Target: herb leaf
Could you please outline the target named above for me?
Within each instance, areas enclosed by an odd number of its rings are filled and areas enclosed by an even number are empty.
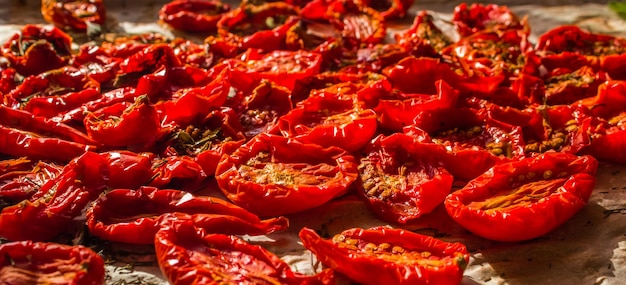
[[[617,15],[626,20],[626,2],[620,1],[610,1],[608,4],[609,8],[617,14]]]

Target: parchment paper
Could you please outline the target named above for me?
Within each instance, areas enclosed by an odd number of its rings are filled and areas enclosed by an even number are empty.
[[[626,284],[626,167],[602,163],[599,168],[597,185],[587,206],[569,221],[554,231],[541,238],[519,243],[503,243],[490,241],[474,236],[454,223],[441,207],[417,222],[405,227],[419,233],[431,235],[447,241],[458,241],[464,243],[472,254],[470,263],[466,271],[462,284],[598,284],[613,285]],[[350,227],[367,227],[387,224],[374,217],[362,203],[351,197],[344,197],[321,207],[289,216],[291,226],[288,232],[259,237],[245,237],[250,241],[263,246],[290,263],[294,270],[311,274],[322,267],[310,253],[301,246],[296,234],[304,225],[332,235]],[[604,1],[553,1],[546,1],[517,1],[493,1],[489,2],[507,5],[521,17],[527,14],[534,37],[556,26],[564,24],[575,24],[593,31],[624,36],[626,32],[626,23],[610,11]],[[134,32],[159,31],[171,36],[186,36],[167,30],[155,23],[159,8],[168,0],[105,0],[109,17],[106,29],[112,32]],[[107,284],[168,284],[161,277],[150,248],[132,247],[121,245],[112,245],[118,252],[116,262],[107,265],[108,275]],[[25,23],[43,23],[39,10],[39,0],[0,0],[0,41],[4,41]],[[427,0],[417,2],[412,9],[412,14],[400,26],[410,23],[415,11],[426,9],[437,12],[441,19],[449,18],[454,7],[462,1],[441,1]],[[338,276],[338,284],[350,284],[345,277]],[[207,193],[217,193],[208,187]]]

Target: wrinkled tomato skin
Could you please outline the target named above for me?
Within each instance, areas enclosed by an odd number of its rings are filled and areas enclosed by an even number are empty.
[[[342,149],[335,147],[324,148],[313,144],[305,144],[279,136],[262,133],[257,136],[242,146],[232,154],[222,156],[217,168],[215,177],[220,188],[225,196],[235,204],[261,216],[274,216],[297,212],[312,208],[323,204],[347,192],[348,188],[357,178],[357,164],[354,157]]]
[[[469,6],[465,3],[463,3],[455,7],[452,20],[458,32],[463,36],[468,36],[482,30],[493,29],[499,29],[503,30],[508,29],[522,29],[523,25],[516,15],[506,6],[501,6],[494,4],[486,4],[486,5],[474,3]]]
[[[88,27],[88,23],[100,25],[104,25],[106,18],[106,10],[104,4],[104,0],[42,0],[41,9],[41,13],[46,21],[62,29],[80,31],[86,31]]]
[[[599,160],[622,164],[626,163],[626,155],[623,150],[624,149],[626,134],[626,128],[624,124],[626,120],[626,112],[623,112],[613,117],[606,119],[594,117],[587,117],[582,120],[573,138],[574,143],[580,145],[580,149],[579,154],[591,155]]]
[[[202,188],[205,184],[207,178],[207,174],[203,170],[202,166],[197,163],[195,159],[189,156],[169,156],[171,157],[159,158],[155,158],[152,163],[152,173],[150,181],[147,185],[159,188],[170,188],[194,192]]]
[[[436,94],[410,94],[400,93],[398,96],[389,98],[381,98],[374,109],[379,116],[381,126],[389,130],[397,131],[401,131],[403,127],[413,125],[415,118],[419,117],[421,113],[433,110],[449,108],[456,106],[459,96],[459,92],[451,87],[443,80],[439,80],[435,82],[436,90]]]
[[[453,108],[429,110],[423,112],[414,119],[414,125],[405,127],[403,132],[425,143],[435,143],[445,147],[447,153],[442,157],[441,162],[446,169],[459,181],[469,181],[496,164],[523,157],[522,136],[522,129],[518,126],[512,126],[489,119],[479,110],[464,107],[462,108]],[[504,143],[499,153],[489,148],[492,143]]]
[[[60,68],[66,65],[71,51],[72,38],[67,34],[55,27],[42,26],[30,24],[24,26],[19,33],[17,33],[4,43],[1,48],[2,55],[8,59],[11,64],[21,75],[25,76],[36,75],[51,70]]]
[[[377,215],[387,221],[403,224],[416,219],[422,215],[430,212],[442,203],[452,188],[453,176],[438,163],[445,153],[445,149],[439,145],[419,143],[414,137],[399,133],[388,136],[377,136],[366,148],[367,157],[361,159],[361,163],[359,167],[360,181],[357,185],[358,194]]]
[[[622,95],[626,93],[626,81],[616,80],[608,80],[600,85],[595,96],[583,99],[573,103],[573,107],[583,107],[589,110],[592,115],[599,118],[608,119],[621,113],[626,111],[626,96]]]
[[[195,196],[187,192],[170,189],[162,189],[144,186],[136,190],[124,189],[116,189],[107,193],[96,200],[86,213],[87,225],[92,234],[107,240],[135,244],[152,244],[158,230],[180,220],[190,220],[198,227],[214,233],[248,235],[268,234],[277,231],[286,230],[289,221],[283,217],[265,220],[261,220],[257,216],[218,198]]]
[[[311,229],[303,228],[298,235],[306,248],[312,251],[323,264],[341,273],[360,284],[372,285],[379,284],[432,284],[451,285],[460,284],[465,268],[469,260],[469,254],[466,247],[462,244],[445,242],[432,237],[414,233],[406,230],[383,227],[377,227],[369,229],[355,228],[346,230],[329,240],[325,240]],[[430,257],[423,257],[421,253],[425,253]]]
[[[86,161],[98,157],[95,153],[87,152],[69,163],[55,178],[47,181],[29,199],[12,206],[3,208],[0,214],[0,236],[13,241],[25,240],[44,241],[50,240],[68,229],[74,218],[81,214],[83,208],[103,189],[105,183],[96,177],[101,176],[99,165],[91,168],[84,167]]]
[[[219,1],[182,0],[166,3],[159,12],[159,19],[175,29],[190,32],[200,32],[213,33],[217,31],[217,24],[224,13],[230,11],[230,6]],[[203,11],[211,11],[207,13]]]
[[[54,243],[25,241],[7,243],[0,245],[0,284],[6,285],[19,284],[47,284],[70,285],[99,285],[104,284],[105,276],[104,261],[101,256],[89,248],[80,245],[72,246]]]
[[[266,54],[262,54],[257,50],[250,49],[241,59],[231,59],[224,62],[229,68],[237,70],[241,73],[241,76],[252,76],[270,80],[291,90],[292,90],[298,80],[303,80],[316,74],[321,70],[322,58],[320,54],[301,50],[295,51],[275,51]]]
[[[55,178],[61,171],[62,167],[55,164],[49,163],[42,161],[34,161],[24,158],[0,161],[0,201],[9,202],[13,204],[30,198],[37,190],[37,189],[47,181]]]
[[[313,276],[309,276],[293,272],[288,265],[278,257],[258,245],[251,245],[233,235],[210,234],[203,230],[194,227],[192,223],[184,221],[162,229],[155,236],[155,250],[160,269],[171,284],[180,285],[203,284],[212,285],[225,284],[273,284],[296,285],[327,285],[334,284],[334,276],[332,270],[325,270]]]
[[[140,149],[150,146],[163,134],[158,112],[154,106],[145,95],[137,98],[133,104],[126,102],[120,102],[96,111],[87,115],[84,119],[85,128],[89,137],[101,144],[109,147],[136,146]]]
[[[97,149],[92,145],[88,145],[84,144],[57,138],[45,137],[41,137],[39,134],[8,127],[0,126],[0,153],[6,154],[15,157],[27,157],[31,159],[51,160],[57,162],[66,162],[72,158],[80,155],[88,151]],[[52,149],[56,150],[53,152],[49,151]]]
[[[302,102],[294,109],[279,119],[278,128],[284,136],[293,138],[304,143],[318,144],[324,147],[335,146],[340,147],[350,152],[355,152],[362,148],[375,134],[377,127],[376,113],[370,109],[365,109],[354,103],[354,100],[344,100],[337,98],[322,96],[312,96]]]
[[[148,183],[153,177],[153,171],[152,166],[153,155],[149,153],[137,153],[121,150],[123,151],[113,151],[103,152],[98,154],[100,163],[106,166],[107,182],[107,186],[112,189],[125,188],[135,189]],[[96,166],[96,162],[92,160],[92,164]]]
[[[550,152],[534,157],[498,165],[468,183],[464,188],[449,195],[444,204],[450,216],[462,226],[477,235],[491,240],[513,242],[533,239],[546,234],[565,222],[586,205],[596,182],[595,174],[598,163],[592,156],[579,156],[563,153]]]

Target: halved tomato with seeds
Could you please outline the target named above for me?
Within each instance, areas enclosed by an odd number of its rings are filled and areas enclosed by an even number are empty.
[[[172,284],[181,285],[204,284],[246,284],[327,285],[334,284],[334,275],[332,270],[326,270],[314,275],[306,275],[292,271],[289,265],[278,257],[260,246],[250,244],[235,236],[209,233],[203,229],[198,229],[190,221],[181,221],[169,227],[162,228],[155,236],[155,245],[156,257],[163,274]]]
[[[475,109],[463,107],[464,108],[453,108],[429,110],[420,113],[414,120],[414,125],[403,128],[405,133],[417,138],[423,143],[433,143],[444,146],[448,154],[441,159],[445,168],[457,179],[466,181],[474,178],[498,163],[518,158],[523,157],[522,130],[520,126],[514,126],[491,119]]]
[[[374,139],[367,149],[367,156],[361,159],[359,170],[362,183],[357,186],[359,189],[358,193],[375,213],[386,220],[398,223],[405,223],[431,211],[442,202],[449,193],[452,186],[453,176],[440,165],[441,156],[446,152],[443,146],[420,143],[413,137],[399,133],[388,136],[380,136]]]
[[[469,255],[466,248],[463,244],[445,242],[432,237],[414,233],[406,230],[383,227],[377,227],[369,229],[352,228],[335,235],[330,241],[322,238],[311,229],[305,227],[300,231],[299,235],[305,247],[313,252],[324,265],[344,274],[351,279],[362,284],[431,284],[446,285],[459,284],[466,266],[469,261]]]
[[[230,11],[230,6],[219,1],[193,0],[181,0],[177,1],[173,1],[163,6],[159,12],[159,19],[175,29],[192,32],[216,32],[218,22],[224,13]]]
[[[291,139],[266,133],[261,133],[250,141],[242,146],[232,154],[223,156],[218,165],[215,176],[218,184],[225,196],[237,205],[261,216],[274,216],[298,212],[322,205],[330,200],[347,192],[349,187],[357,178],[357,164],[353,156],[338,147],[332,147],[324,148],[315,144],[304,144]]]
[[[586,205],[596,181],[595,174],[598,164],[592,156],[579,156],[563,153],[550,152],[538,156],[495,166],[482,175],[471,181],[462,189],[449,195],[445,202],[446,209],[452,218],[462,226],[475,234],[489,239],[501,241],[519,241],[532,239],[546,234],[565,222]]]
[[[297,107],[279,119],[278,128],[284,136],[290,137],[302,142],[318,144],[325,147],[332,146],[340,147],[350,152],[354,152],[362,148],[374,135],[377,125],[376,113],[372,110],[361,107],[356,98],[356,93],[335,94],[319,92],[323,96],[312,96],[299,103]]]

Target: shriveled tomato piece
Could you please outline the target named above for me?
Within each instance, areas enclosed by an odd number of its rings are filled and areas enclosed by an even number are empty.
[[[341,37],[346,47],[351,48],[365,45],[382,43],[386,35],[387,28],[382,14],[372,8],[360,6],[355,1],[340,0],[336,1],[332,1],[329,7],[327,14],[332,16],[334,21],[341,31]]]
[[[529,115],[530,119],[527,124],[518,124],[523,127],[524,147],[525,156],[532,156],[552,150],[567,153],[576,153],[586,145],[576,137],[581,123],[590,115],[583,109],[575,108],[568,105],[558,105],[546,107],[530,107],[523,111]]]
[[[4,99],[15,109],[23,109],[37,116],[51,117],[78,107],[86,103],[100,98],[100,84],[92,79],[76,68],[70,67],[47,71],[36,76],[27,77],[19,86],[11,91]]]
[[[169,189],[158,189],[154,187],[141,187],[137,190],[123,189],[118,189],[111,191],[100,197],[87,211],[87,224],[91,233],[104,239],[135,244],[152,244],[156,233],[160,228],[169,226],[174,222],[182,220],[190,220],[197,227],[212,233],[248,235],[268,234],[277,231],[285,230],[289,223],[284,217],[262,220],[255,215],[239,207],[217,198],[198,196],[182,191]]]
[[[398,133],[388,136],[377,136],[367,148],[367,156],[361,159],[359,170],[361,182],[358,186],[359,194],[376,214],[388,221],[399,223],[405,223],[430,212],[441,203],[450,192],[453,180],[452,175],[441,166],[439,162],[446,151],[442,146],[420,143],[414,138],[404,134]]]
[[[435,24],[435,20],[432,14],[425,10],[421,10],[415,17],[411,26],[407,29],[399,33],[395,34],[395,41],[400,45],[411,51],[411,54],[417,57],[423,56],[436,58],[439,57],[439,52],[452,43],[452,40]]]
[[[273,254],[260,246],[249,244],[237,237],[220,234],[211,234],[201,229],[195,228],[192,223],[182,222],[169,227],[164,228],[157,233],[155,239],[156,255],[161,271],[172,284],[180,285],[195,284],[217,284],[221,283],[234,284],[278,284],[293,285],[334,284],[334,276],[332,271],[326,270],[316,275],[309,276],[294,272],[290,269],[289,265]]]
[[[0,161],[0,201],[5,203],[14,204],[29,198],[38,191],[39,187],[49,180],[53,179],[60,173],[62,168],[60,166],[42,161],[34,161],[24,158],[7,160]]]
[[[136,99],[134,103],[122,102],[109,106],[87,115],[84,119],[84,123],[89,137],[100,144],[111,147],[136,147],[141,150],[154,144],[158,138],[163,135],[162,128],[156,108],[151,104],[146,96],[141,96]]]
[[[338,71],[345,73],[354,73],[358,74],[373,73],[381,73],[383,69],[396,63],[406,57],[410,55],[410,50],[406,49],[404,46],[397,44],[380,43],[380,44],[373,45],[360,48],[353,51],[344,52],[341,59],[343,67]]]
[[[67,34],[55,27],[34,25],[29,24],[24,26],[19,32],[15,34],[2,45],[1,49],[2,55],[8,59],[11,64],[21,75],[26,76],[35,75],[49,70],[61,68],[67,64],[72,53],[71,45],[73,39]]]
[[[261,216],[274,216],[297,212],[321,205],[336,197],[346,193],[349,187],[357,178],[357,164],[354,157],[342,149],[335,147],[323,148],[319,145],[302,143],[294,140],[279,136],[261,133],[229,156],[223,156],[218,165],[215,176],[219,186],[226,197],[238,205]]]
[[[623,53],[626,48],[626,39],[620,38],[614,36],[592,33],[584,30],[577,26],[571,25],[564,25],[555,28],[545,33],[539,37],[536,46],[536,50],[540,51],[544,51],[548,53],[560,53],[568,51],[588,55],[610,55]]]
[[[330,240],[323,239],[311,229],[305,227],[300,231],[299,235],[305,247],[313,252],[323,264],[345,275],[351,279],[362,284],[437,284],[448,285],[459,284],[469,260],[469,253],[463,244],[445,242],[432,237],[414,233],[406,230],[383,227],[376,227],[370,229],[354,228],[346,230],[336,235]]]
[[[573,103],[572,106],[576,106],[583,107],[589,110],[592,115],[601,118],[608,119],[621,113],[626,111],[626,92],[626,81],[609,80],[599,85],[597,92],[595,96],[582,99]]]
[[[209,114],[202,120],[188,125],[179,127],[169,135],[166,148],[163,152],[165,156],[177,156],[187,155],[193,157],[197,163],[201,165],[204,172],[209,176],[214,175],[218,162],[223,154],[229,154],[235,151],[244,142],[246,138],[240,125],[237,116],[232,109],[228,108],[212,109]]]
[[[195,0],[177,0],[163,5],[159,12],[159,19],[169,25],[174,29],[192,32],[217,32],[217,23],[226,12],[230,11],[230,6],[219,1]]]
[[[13,242],[0,245],[0,278],[3,284],[48,284],[99,285],[104,283],[105,277],[104,260],[95,252],[89,248],[80,245],[72,246],[54,243],[24,241],[22,242]]]
[[[467,76],[480,76],[487,77],[504,76],[505,80],[516,77],[520,72],[523,67],[525,53],[532,49],[528,39],[530,32],[529,30],[508,29],[501,31],[492,31],[488,30],[477,32],[469,36],[462,38],[458,41],[448,46],[441,51],[442,56],[453,65],[457,71]],[[504,99],[502,104],[507,103]]]
[[[110,55],[100,46],[89,44],[84,44],[79,47],[78,53],[71,59],[71,65],[81,70],[81,72],[87,75],[92,79],[104,86],[109,86],[116,75],[120,63],[123,59],[114,57]]]
[[[522,132],[521,127],[511,125],[490,119],[476,109],[463,107],[431,110],[423,112],[414,120],[414,125],[405,128],[404,132],[416,138],[421,142],[438,144],[445,147],[448,154],[441,159],[445,168],[457,179],[466,181],[479,175],[497,163],[523,157]]]
[[[446,198],[445,205],[447,211],[456,222],[477,235],[493,240],[504,241],[519,241],[532,239],[546,234],[565,222],[586,205],[596,181],[595,174],[598,163],[592,156],[579,156],[563,153],[550,152],[538,156],[495,166],[482,175],[471,181],[462,189],[451,194]]]
[[[322,58],[320,54],[300,50],[296,51],[276,51],[262,55],[258,50],[248,50],[241,60],[231,59],[224,62],[232,69],[238,70],[244,76],[252,76],[270,80],[289,89],[293,89],[296,81],[301,80],[319,73],[321,66],[321,62]]]
[[[461,36],[467,36],[479,31],[488,30],[524,29],[524,23],[506,6],[502,6],[495,4],[485,4],[474,3],[469,6],[465,3],[463,3],[455,7],[452,20]]]
[[[453,65],[446,63],[439,59],[429,58],[424,57],[418,58],[410,56],[403,59],[395,65],[387,67],[383,73],[387,76],[394,87],[406,93],[427,94],[437,94],[436,85],[437,80],[443,80],[452,87],[460,91],[460,98],[476,96],[483,97],[497,95],[501,95],[495,92],[505,79],[501,74],[496,76],[485,76],[477,74],[465,74],[461,71],[463,75],[459,75],[454,69]],[[420,80],[414,80],[414,78],[420,78]]]
[[[459,96],[459,92],[451,87],[444,80],[438,80],[435,84],[437,91],[433,94],[405,93],[397,89],[392,91],[387,95],[379,99],[378,104],[374,109],[378,115],[381,124],[384,128],[395,131],[401,131],[403,127],[413,125],[414,119],[421,115],[422,112],[440,109],[451,108],[456,106]]]
[[[626,129],[626,112],[621,112],[620,114],[606,119],[595,117],[586,117],[578,126],[576,133],[573,139],[577,143],[581,145],[580,154],[586,154],[591,155],[600,160],[618,163],[622,164],[626,162],[626,154],[622,151],[625,147]]]
[[[243,5],[225,14],[217,24],[218,32],[221,37],[227,39],[225,44],[234,44],[239,46],[238,50],[243,51],[247,49],[259,49],[268,52],[276,50],[284,50],[286,43],[286,34],[288,29],[297,22],[291,18],[299,15],[299,8],[284,2],[270,2],[257,5]]]
[[[106,17],[106,10],[103,0],[42,0],[41,9],[41,13],[46,21],[62,29],[80,31],[84,31],[88,29],[89,24],[105,25]]]
[[[606,81],[608,77],[607,73],[600,70],[597,62],[584,55],[567,52],[556,55],[547,55],[527,54],[528,59],[526,63],[525,71],[531,75],[540,78],[541,84],[533,88],[540,91],[531,93],[530,102],[535,104],[560,105],[571,104],[578,100],[595,96],[598,90],[599,85]]]
[[[381,1],[365,0],[359,0],[360,5],[363,5],[374,9],[380,12],[382,17],[386,20],[391,20],[403,18],[405,17],[414,0],[385,0]]]
[[[290,90],[282,86],[278,86],[267,80],[262,80],[253,90],[242,99],[240,110],[238,113],[240,123],[247,138],[251,138],[262,132],[270,131],[275,127],[278,122],[279,118],[289,112],[292,108],[292,102],[290,96]]]
[[[351,152],[359,150],[371,139],[376,131],[377,123],[376,114],[373,110],[362,108],[356,99],[356,93],[350,94],[341,94],[348,98],[342,98],[333,94],[313,96],[299,103],[297,107],[280,118],[278,128],[284,136],[293,138],[301,142],[318,144],[325,147],[336,146]]]

